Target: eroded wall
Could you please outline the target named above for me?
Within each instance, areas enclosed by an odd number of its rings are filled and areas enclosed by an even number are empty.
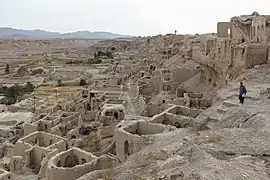
[[[246,68],[252,68],[257,65],[264,64],[267,62],[268,58],[268,46],[264,44],[250,44],[247,46],[246,53]]]
[[[228,38],[229,36],[229,34],[231,26],[230,22],[218,22],[217,27],[217,36],[221,38]]]
[[[97,169],[95,159],[98,158],[90,153],[89,153],[77,148],[73,148],[69,150],[58,154],[49,160],[48,165],[48,169],[46,179],[49,180],[58,180],[62,179],[67,180],[75,180],[80,177],[88,173]],[[73,162],[75,166],[73,167],[65,167],[67,162],[67,158],[71,156],[76,156],[78,162]]]

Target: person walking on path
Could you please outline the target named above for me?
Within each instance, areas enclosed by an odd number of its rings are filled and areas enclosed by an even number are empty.
[[[239,94],[239,98],[240,104],[244,104],[244,99],[247,92],[246,88],[243,84],[243,82],[240,82]]]

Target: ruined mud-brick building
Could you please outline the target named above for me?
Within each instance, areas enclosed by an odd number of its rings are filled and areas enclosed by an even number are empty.
[[[252,15],[244,15],[232,17],[230,22],[217,22],[217,36],[210,34],[203,37],[199,37],[194,39],[192,44],[193,48],[192,54],[192,58],[198,61],[208,67],[209,71],[208,73],[209,81],[215,82],[235,76],[239,73],[241,69],[247,69],[252,68],[257,65],[268,63],[270,58],[268,54],[269,50],[270,24],[270,15],[260,15],[255,11]]]
[[[143,148],[149,144],[149,139],[151,142],[151,138],[156,135],[159,134],[176,130],[176,128],[162,124],[158,123],[152,123],[148,121],[143,120],[140,120],[136,121],[124,121],[118,124],[115,130],[114,136],[116,148],[116,157],[122,162],[124,162],[129,156],[138,152],[143,149]]]
[[[254,65],[266,63],[268,59],[268,45],[270,34],[270,15],[260,15],[255,12],[253,14],[240,16],[232,17],[230,22],[218,22],[218,38],[231,38],[232,47],[231,58],[237,60],[243,59],[243,65],[247,68],[252,68]],[[238,45],[245,43],[244,47]]]
[[[269,25],[270,15],[260,15],[256,12],[252,13],[254,14],[248,15],[244,15],[232,17],[230,22],[219,22],[218,25],[218,37],[229,37],[233,39],[234,41],[245,42],[245,41],[250,42],[267,42],[267,39],[270,35],[270,27]]]

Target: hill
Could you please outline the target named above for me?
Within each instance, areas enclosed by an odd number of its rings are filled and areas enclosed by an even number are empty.
[[[8,28],[0,28],[0,39],[10,39],[14,38],[19,39],[34,39],[32,38],[39,39],[53,39],[57,38],[68,39],[79,39],[102,40],[106,39],[125,38],[129,37],[131,36],[125,35],[121,35],[108,32],[99,32],[79,31],[70,33],[66,33],[62,34],[58,32],[52,32],[40,30],[27,30]]]

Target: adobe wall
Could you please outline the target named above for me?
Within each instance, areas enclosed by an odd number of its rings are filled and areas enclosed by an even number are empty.
[[[23,160],[23,157],[19,156],[12,156],[9,163],[9,168],[11,172],[14,172],[20,174],[24,173],[25,167],[25,165],[28,164],[26,163],[31,164],[27,162]]]
[[[24,132],[24,136],[25,136],[32,133],[37,131],[38,130],[38,126],[31,124],[25,123],[23,126]]]
[[[152,117],[149,121],[153,123],[159,123],[163,124],[163,121],[167,119],[166,113],[164,112],[159,114],[158,114]]]
[[[149,86],[142,88],[139,89],[140,94],[144,95],[148,95],[153,93],[154,91],[155,93],[155,88],[154,84],[149,84]]]
[[[51,152],[49,149],[43,147],[35,146],[32,151],[28,154],[27,152],[25,158],[25,160],[26,158],[28,162],[30,162],[29,166],[30,165],[32,165],[40,167],[41,165],[41,163],[43,159],[46,155],[47,154]]]
[[[198,73],[199,72],[195,69],[187,68],[174,68],[172,71],[172,82],[175,83],[181,83],[189,79]]]
[[[167,125],[176,126],[181,126],[177,128],[184,128],[188,126],[193,126],[194,118],[185,116],[172,114],[170,113],[164,113],[166,112],[159,114],[155,116],[150,119],[150,122],[154,123],[158,123]]]
[[[103,139],[111,137],[113,137],[115,129],[115,126],[113,125],[109,126],[102,127],[101,129],[98,129],[97,134],[97,136],[100,138],[98,139]]]
[[[127,132],[120,128],[121,129],[116,129],[115,132],[114,136],[116,147],[116,155],[118,159],[122,162],[124,162],[128,156],[137,152],[141,150],[141,145],[140,141],[141,137],[137,135],[133,135],[133,134]],[[125,153],[124,144],[126,142],[128,142],[128,154]],[[136,131],[136,125],[134,128],[134,131]]]
[[[169,120],[169,125],[170,125],[180,128],[185,128],[189,126],[193,126],[194,118],[181,115],[177,115],[168,113],[166,113],[166,119]]]
[[[152,135],[162,133],[165,129],[167,127],[159,124],[155,124],[145,121],[135,121],[133,122],[129,122],[126,126],[122,127],[119,126],[123,126],[120,124],[116,129],[114,134],[114,138],[116,146],[116,155],[118,159],[122,162],[126,160],[129,156],[139,151],[148,144],[147,136],[151,136]]]
[[[140,113],[144,110],[146,106],[146,102],[144,101],[143,97],[140,97],[139,100],[139,105]]]
[[[214,39],[208,39],[204,42],[200,42],[203,43],[204,43],[204,51],[202,51],[206,54],[204,55],[208,55],[210,51],[217,49],[216,48],[217,39],[216,38]]]
[[[8,110],[8,106],[4,105],[0,105],[0,112],[7,112]]]
[[[2,169],[0,169],[0,180],[15,180],[12,174],[11,173],[6,171]]]
[[[41,138],[40,136],[43,145],[46,147],[47,147],[53,144],[60,142],[62,139],[62,141],[66,141],[66,139],[59,136],[53,135],[54,134],[45,133],[41,133]]]
[[[59,136],[58,136],[43,132],[37,132],[39,131],[32,133],[18,140],[15,145],[15,149],[14,154],[18,156],[24,156],[24,154],[25,150],[26,150],[36,145],[36,144],[44,147],[48,147],[51,145],[55,144],[56,147],[61,149],[62,151],[64,146],[64,151],[65,149],[65,145],[66,139]]]
[[[50,133],[51,133],[58,136],[62,136],[63,132],[61,132],[60,128],[64,125],[61,123],[51,128]]]
[[[66,150],[67,142],[66,140],[61,140],[47,147],[47,149],[52,149],[50,150],[58,149],[60,151],[65,151]]]
[[[235,47],[233,50],[233,61],[237,63],[239,66],[244,67],[245,67],[245,59],[244,61],[246,54],[246,47]]]
[[[152,79],[153,85],[156,92],[160,92],[161,79],[160,76],[153,76],[151,77]]]
[[[224,59],[227,60],[227,62],[229,57],[230,59],[231,55],[231,39],[227,38],[221,38],[223,39],[218,38],[216,42],[216,58],[219,62],[220,63],[221,63],[225,60],[223,59],[226,58],[228,59]],[[226,61],[224,62],[227,63]]]
[[[67,180],[75,180],[80,177],[92,171],[96,170],[96,163],[95,159],[97,159],[98,158],[90,153],[89,153],[77,148],[73,148],[69,150],[58,154],[49,160],[48,165],[48,167],[46,179],[49,180],[58,180],[62,179]],[[79,163],[79,164],[73,167],[63,167],[65,163],[65,161],[68,156],[73,156],[71,155],[75,155],[78,157]],[[82,158],[86,160],[86,163],[82,162]]]
[[[203,92],[208,90],[203,88],[205,87],[201,86],[200,85],[201,81],[203,77],[203,74],[200,72],[188,80],[183,83],[182,84],[181,86],[185,91],[190,92]]]
[[[24,107],[12,105],[8,105],[10,106],[7,106],[8,111],[15,113],[16,112],[25,111],[30,112],[33,110],[30,108]]]
[[[139,121],[138,123],[138,127],[137,134],[140,135],[149,135],[162,133],[165,129],[165,126],[164,126],[160,124],[151,123],[146,121]]]
[[[218,22],[217,25],[217,36],[220,38],[227,38],[229,37],[228,30],[229,29],[231,28],[231,23],[229,22]]]
[[[153,116],[159,113],[160,109],[158,105],[156,104],[150,104],[149,102],[148,106],[147,104],[144,110],[145,112],[144,116],[152,117]]]
[[[64,112],[59,116],[61,117],[61,121],[64,122],[70,121],[77,117],[78,115],[78,113]]]
[[[107,104],[120,104],[124,105],[125,104],[125,100],[117,99],[106,99],[104,103]]]
[[[266,30],[266,18],[263,16],[259,16],[257,17],[253,17],[252,20],[251,29],[252,27],[252,38],[255,42],[262,41],[264,36],[268,35],[268,32]]]
[[[50,132],[50,129],[54,126],[55,126],[56,123],[57,125],[57,120],[53,121],[44,120],[40,120],[36,123],[38,123],[38,128],[40,131],[49,132]]]
[[[16,156],[24,156],[24,154],[26,150],[32,148],[30,147],[34,147],[28,143],[25,143],[21,141],[17,141],[15,145],[14,154]]]
[[[172,91],[173,89],[173,83],[170,81],[162,81],[161,84],[161,90],[164,91]]]
[[[244,39],[244,38],[240,32],[237,28],[236,26],[235,28],[235,24],[234,26],[232,22],[231,25],[231,38],[238,40],[240,40]]]
[[[267,62],[268,58],[268,49],[267,45],[263,44],[250,44],[247,46],[246,53],[246,62],[245,67],[249,69],[252,68],[257,65],[264,64]]]
[[[49,159],[50,159],[54,156],[59,153],[59,150],[55,149],[51,152],[50,152],[47,154],[46,155],[42,160],[41,163],[41,167],[38,174],[38,179],[41,179],[46,177],[48,167],[48,163]]]
[[[270,64],[270,46],[268,46],[268,56],[267,63]]]
[[[179,115],[192,117],[194,118],[198,116],[202,111],[202,110],[190,108],[183,106],[174,106],[170,108],[165,111],[165,112]]]

